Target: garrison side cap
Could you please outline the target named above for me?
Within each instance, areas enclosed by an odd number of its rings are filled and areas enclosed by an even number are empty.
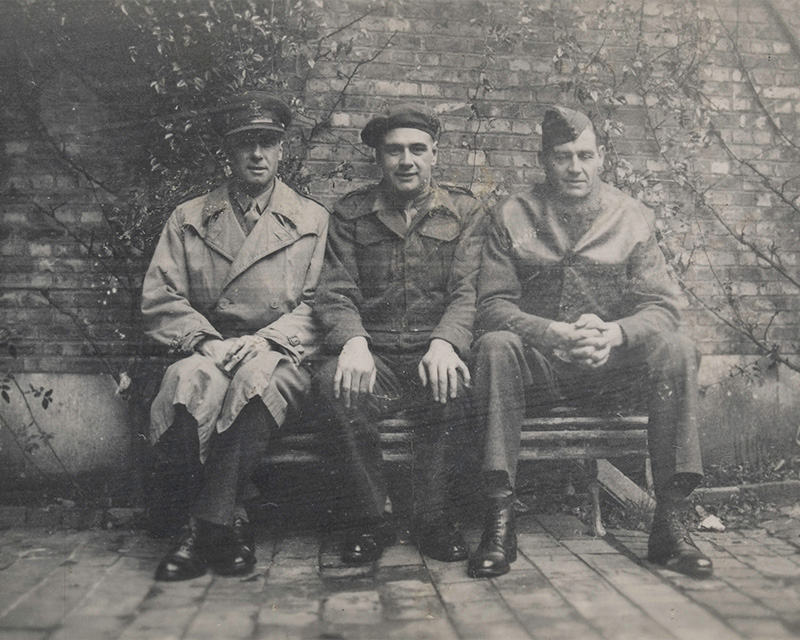
[[[592,124],[588,116],[581,112],[561,106],[552,106],[546,110],[542,123],[542,151],[547,151],[558,145],[569,143],[577,139],[586,128]]]
[[[398,128],[414,128],[427,132],[435,141],[440,129],[440,122],[438,116],[431,110],[421,105],[410,103],[399,103],[388,108],[386,112],[371,119],[365,126],[361,132],[361,140],[370,147],[377,148],[380,144],[383,137],[388,131]]]
[[[260,91],[249,91],[227,98],[221,103],[218,113],[218,130],[221,135],[226,136],[245,131],[254,130],[274,131],[283,133],[292,121],[291,111],[287,104],[278,98],[266,92]]]

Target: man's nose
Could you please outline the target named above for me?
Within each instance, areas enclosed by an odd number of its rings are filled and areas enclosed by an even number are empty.
[[[265,153],[264,154],[265,147],[258,143],[254,143],[251,149],[251,157],[260,159],[264,157]]]
[[[577,155],[571,157],[568,167],[568,170],[573,173],[580,172],[581,168],[580,169],[580,164]]]
[[[408,165],[412,164],[412,155],[410,149],[405,149],[402,153],[400,160],[401,164]]]

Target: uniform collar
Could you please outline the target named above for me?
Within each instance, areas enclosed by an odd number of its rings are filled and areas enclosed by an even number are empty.
[[[269,203],[267,208],[272,212],[278,214],[293,224],[300,235],[318,233],[314,217],[304,215],[304,199],[279,179],[276,179]],[[231,200],[229,194],[230,184],[227,182],[209,193],[206,197],[202,208],[187,212],[185,224],[193,226],[201,237],[214,235],[213,229],[215,222],[226,211],[234,216]]]
[[[248,196],[237,182],[233,181],[229,182],[229,191],[231,199],[240,207],[242,213],[246,213],[252,202],[256,204],[257,209],[260,214],[267,210],[277,182],[276,178],[271,186],[254,197]]]
[[[439,186],[436,182],[432,180],[428,191],[415,205],[419,212],[418,218],[422,218],[432,211],[437,210],[443,210],[460,219],[460,214],[447,190]],[[377,183],[371,190],[371,197],[364,198],[357,207],[354,217],[359,217],[366,215],[400,210],[396,204],[392,203],[382,183]]]

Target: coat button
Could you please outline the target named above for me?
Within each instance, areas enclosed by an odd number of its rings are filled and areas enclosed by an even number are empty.
[[[218,302],[218,308],[225,310],[225,309],[229,308],[230,304],[229,300],[225,298],[221,298]]]
[[[270,308],[275,309],[277,309],[279,306],[280,305],[279,300],[276,299],[272,299],[269,304]]]

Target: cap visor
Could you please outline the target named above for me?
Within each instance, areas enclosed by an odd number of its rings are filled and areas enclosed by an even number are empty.
[[[273,131],[282,133],[286,131],[280,124],[250,124],[238,127],[228,131],[223,135],[227,136],[241,132],[247,131],[260,130]]]

